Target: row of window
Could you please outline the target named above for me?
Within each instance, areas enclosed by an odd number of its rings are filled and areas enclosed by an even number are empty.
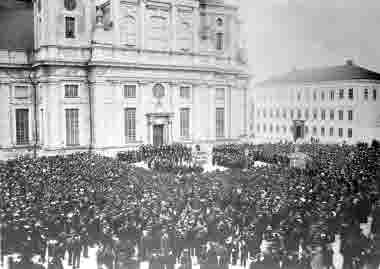
[[[66,84],[64,88],[64,98],[75,98],[79,97],[79,86],[74,84]],[[15,86],[15,99],[25,99],[29,98],[29,92],[27,86]],[[136,98],[136,93],[137,85],[124,85],[123,92],[123,96],[126,98]],[[179,89],[179,94],[181,98],[186,99],[190,99],[191,95],[191,86],[181,86]],[[225,88],[216,88],[216,101],[225,101]],[[159,97],[163,97],[164,93],[165,92],[157,93],[154,92],[155,95],[159,95]]]
[[[259,123],[257,126],[257,133],[263,132],[264,133],[268,131],[271,133],[275,132],[276,134],[280,134],[280,129],[282,129],[282,134],[286,134],[288,130],[292,131],[293,126],[292,126],[288,128],[284,124],[281,128],[279,125],[273,126],[273,124],[268,125],[268,129],[266,124],[265,123],[261,126]],[[347,128],[347,136],[348,138],[352,138],[353,134],[352,128]],[[315,125],[313,128],[312,126],[312,135],[318,136],[318,129]],[[326,128],[321,126],[320,131],[320,135],[322,136],[326,136]],[[330,127],[329,130],[329,136],[332,136],[331,137],[335,135],[334,127]],[[338,128],[338,135],[339,137],[343,137],[343,128]],[[309,132],[309,127],[305,126],[304,131],[306,136]]]
[[[66,137],[66,146],[74,146],[79,145],[79,109],[65,109]],[[29,144],[30,137],[29,136],[29,109],[16,109],[16,145],[25,145]],[[136,141],[136,108],[127,108],[124,110],[125,132],[125,137],[127,142],[132,142]],[[180,136],[183,138],[190,138],[190,108],[180,108]],[[216,137],[224,137],[225,121],[225,113],[224,108],[216,108]]]
[[[326,92],[322,91],[319,93],[316,91],[313,92],[313,101],[317,101],[319,96],[319,100],[324,101],[328,99],[333,102],[336,99],[343,100],[346,95],[349,100],[354,100],[354,90],[353,88],[349,88],[349,89],[345,91],[345,89],[339,89],[337,94],[335,90],[331,90]],[[368,88],[364,88],[366,89],[363,89],[363,100],[368,101],[371,97],[373,101],[377,101],[377,89],[372,89],[372,93]],[[302,94],[301,92],[297,92],[296,99],[297,97],[297,101],[303,101]]]
[[[350,101],[354,99],[354,90],[353,88],[349,88],[346,92],[345,89],[339,89],[337,98],[341,100],[345,99],[344,98],[347,93],[347,97]],[[335,90],[330,90],[328,96],[330,97],[327,97],[325,91],[321,91],[320,94],[320,100],[323,101],[328,98],[332,101],[336,99],[336,94]],[[363,99],[365,100],[369,100],[369,90],[370,89],[366,88],[363,91]],[[372,89],[372,98],[375,102],[377,98],[377,89]],[[313,93],[313,100],[317,102],[318,96],[318,94],[315,90]],[[297,94],[297,100],[301,102],[301,94],[299,91]]]
[[[263,118],[269,117],[270,118],[280,118],[287,119],[288,115],[287,111],[286,109],[282,109],[282,113],[280,117],[280,109],[276,109],[275,111],[272,109],[269,110],[269,115],[268,114],[267,116],[267,111],[265,108],[261,111],[259,108],[257,111],[257,117],[260,118],[262,113]],[[290,112],[290,119],[295,119],[295,115],[297,119],[309,119],[310,115],[309,114],[309,109],[305,109],[304,114],[303,116],[301,108],[296,110],[290,109],[289,114]],[[326,120],[326,115],[327,111],[329,111],[329,119],[331,120],[335,120],[335,110],[333,109],[327,110],[325,109],[321,109],[320,112],[320,119],[322,120]],[[347,120],[352,121],[353,119],[353,110],[347,110]],[[318,110],[313,108],[312,119],[317,120],[318,120]],[[338,119],[340,120],[344,120],[344,110],[338,110]],[[296,111],[296,116],[295,114]]]
[[[76,37],[76,29],[75,23],[76,25],[75,18],[71,16],[66,16],[65,19],[65,38],[70,39],[75,39]],[[222,51],[224,48],[224,33],[220,31],[218,31],[215,35],[215,49],[219,51]]]

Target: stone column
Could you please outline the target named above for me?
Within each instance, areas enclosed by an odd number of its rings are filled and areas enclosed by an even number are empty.
[[[199,53],[199,34],[200,28],[200,16],[199,9],[197,8],[195,9],[193,9],[193,52],[195,53]]]
[[[227,129],[226,138],[231,138],[231,123],[232,119],[231,114],[231,86],[230,86],[227,88],[226,103],[225,107],[226,109],[225,115],[226,119],[226,123]]]
[[[140,44],[140,49],[143,50],[145,49],[145,12],[146,6],[145,1],[141,0],[140,0],[139,11],[140,9],[139,24],[140,31],[139,32]]]
[[[177,48],[176,47],[177,35],[176,31],[177,21],[177,8],[174,3],[171,6],[171,51],[176,51]]]
[[[215,89],[213,85],[209,84],[208,83],[207,88],[209,92],[209,126],[208,139],[211,140],[215,140],[216,136],[216,125],[215,120],[216,120],[215,116],[216,112],[215,93]]]
[[[54,148],[58,148],[64,146],[66,133],[65,130],[66,121],[65,120],[65,113],[62,108],[61,101],[62,94],[61,87],[60,83],[56,82],[49,82],[47,85],[48,98],[49,102],[47,102],[46,111],[47,132],[48,136],[46,138],[47,143],[48,147]]]
[[[120,43],[120,29],[119,25],[120,15],[119,13],[120,9],[120,0],[112,0],[111,3],[111,16],[113,24],[113,37],[114,45],[119,45]]]

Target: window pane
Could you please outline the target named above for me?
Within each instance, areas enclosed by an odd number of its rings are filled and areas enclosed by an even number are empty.
[[[136,109],[134,108],[129,108],[125,109],[125,137],[127,142],[134,141],[136,141]]]
[[[343,110],[339,110],[339,120],[343,120]]]
[[[348,128],[348,137],[351,138],[352,138],[352,128]]]
[[[350,110],[348,112],[348,120],[351,121],[353,120],[353,112],[354,111]]]
[[[186,98],[186,99],[190,98],[190,87],[187,87],[183,86],[181,87],[180,88],[180,97],[182,98]]]
[[[330,100],[334,100],[335,95],[334,90],[331,90],[330,93]]]
[[[217,33],[216,36],[216,49],[219,50],[223,50],[223,33]]]
[[[343,137],[343,128],[339,128],[338,131],[338,133],[339,137]]]
[[[79,121],[78,117],[79,113],[79,109],[67,109],[65,110],[66,120],[66,143],[68,146],[79,145]]]
[[[224,108],[217,108],[216,111],[216,137],[224,137]]]
[[[65,23],[66,29],[65,34],[66,38],[75,38],[75,18],[71,17],[65,17]]]
[[[330,120],[334,120],[334,110],[330,110]]]
[[[28,109],[16,109],[16,144],[19,145],[24,145],[29,143],[29,113]]]
[[[190,109],[188,108],[184,108],[180,110],[180,136],[183,137],[187,138],[189,137],[190,119]]]
[[[350,100],[354,99],[353,98],[353,89],[351,88],[350,87],[348,95]]]
[[[377,90],[375,89],[373,89],[373,100],[376,100],[377,98]]]
[[[78,85],[65,85],[65,97],[67,98],[78,97]]]
[[[124,88],[124,97],[127,98],[136,98],[136,85],[125,85]]]

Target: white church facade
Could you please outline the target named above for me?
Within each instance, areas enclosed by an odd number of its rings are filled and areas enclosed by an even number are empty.
[[[245,52],[242,47],[237,4],[213,0],[111,0],[105,1],[83,0],[34,0],[32,9],[33,39],[31,48],[19,47],[11,40],[0,42],[0,152],[10,155],[35,149],[41,154],[92,149],[98,152],[115,152],[133,148],[141,144],[204,143],[233,142],[247,134],[247,95],[249,84]]]

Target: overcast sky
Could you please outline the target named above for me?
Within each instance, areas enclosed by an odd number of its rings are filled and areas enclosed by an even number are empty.
[[[343,64],[346,59],[353,59],[356,64],[366,67],[380,73],[380,0],[240,0],[242,17],[246,25],[248,47],[251,71],[256,78],[255,81],[264,79],[273,74],[279,74],[289,71],[294,67],[299,68],[313,66],[336,65]]]

